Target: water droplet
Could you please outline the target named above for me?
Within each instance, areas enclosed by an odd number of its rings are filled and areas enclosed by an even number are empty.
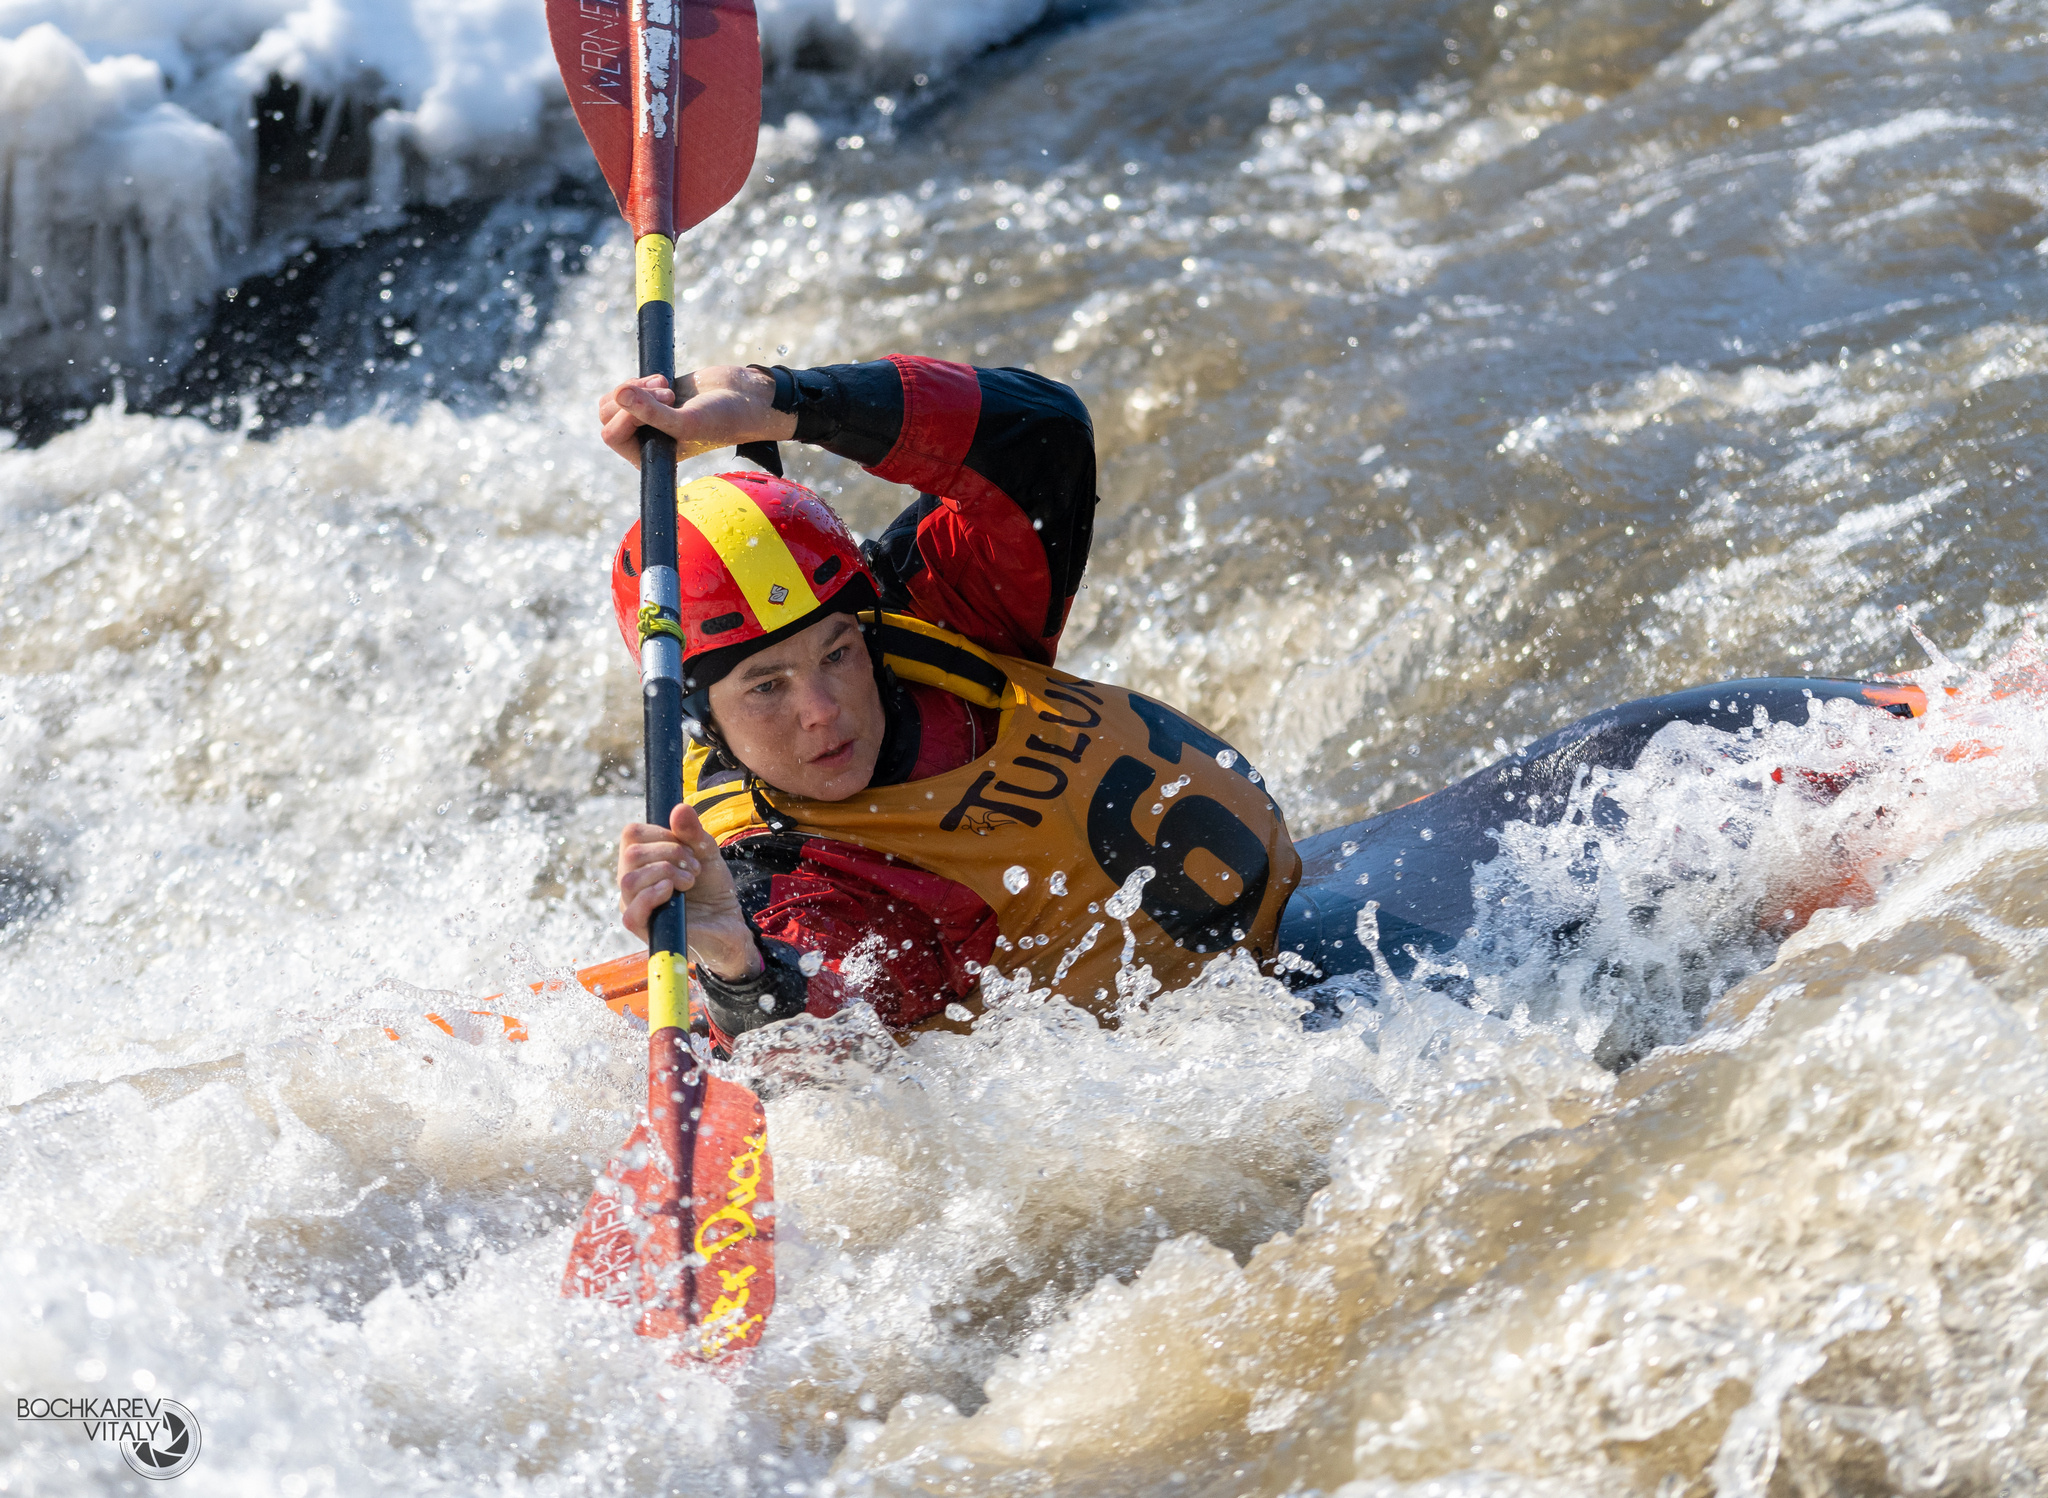
[[[1221,766],[1227,769],[1234,766],[1238,758],[1236,752],[1227,748],[1217,752],[1215,756],[1216,762]]]
[[[1354,924],[1354,935],[1361,945],[1370,951],[1377,948],[1379,939],[1377,912],[1379,905],[1377,901],[1367,901],[1357,914]]]
[[[1156,870],[1148,865],[1135,870],[1122,884],[1117,893],[1105,905],[1105,910],[1111,917],[1120,921],[1127,921],[1140,907],[1145,884],[1155,877]]]
[[[775,351],[778,357],[787,356],[791,350],[791,346],[787,344],[778,344]]]
[[[1064,871],[1056,871],[1048,877],[1047,886],[1049,892],[1055,896],[1063,896],[1067,893],[1066,876]]]
[[[1003,875],[1003,884],[1010,893],[1015,894],[1022,892],[1030,883],[1030,875],[1022,865],[1013,865],[1006,869]]]

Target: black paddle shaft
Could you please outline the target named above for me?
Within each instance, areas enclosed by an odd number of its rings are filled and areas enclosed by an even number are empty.
[[[683,731],[682,682],[643,673],[644,742],[647,822],[666,828],[682,793]],[[640,496],[643,576],[660,567],[673,579],[676,569],[676,443],[673,437],[648,424],[638,430],[640,449]],[[643,301],[638,309],[638,346],[640,375],[660,375],[674,388],[674,308],[670,300]],[[649,952],[686,952],[685,901],[678,893],[653,913],[649,926]]]

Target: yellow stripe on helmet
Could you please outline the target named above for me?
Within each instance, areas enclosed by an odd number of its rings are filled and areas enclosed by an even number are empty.
[[[697,479],[679,492],[679,513],[709,541],[731,572],[764,633],[801,618],[821,606],[810,581],[755,499],[739,486],[716,476]]]

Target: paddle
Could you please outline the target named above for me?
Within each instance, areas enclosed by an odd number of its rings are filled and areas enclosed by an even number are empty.
[[[592,1295],[639,1307],[641,1335],[692,1338],[679,1355],[715,1357],[755,1344],[773,1296],[772,1245],[758,1209],[770,1181],[761,1108],[751,1093],[707,1077],[689,1052],[684,900],[676,896],[652,917],[646,971],[649,1068],[647,1115],[602,1177],[586,1211],[565,1275],[563,1293]],[[546,0],[550,36],[576,116],[634,236],[640,374],[674,378],[673,238],[729,202],[751,170],[758,133],[760,93],[758,38],[752,0],[632,0]],[[645,426],[640,430],[641,591],[640,622],[647,821],[665,827],[682,794],[682,645],[676,560],[676,448],[672,437]]]

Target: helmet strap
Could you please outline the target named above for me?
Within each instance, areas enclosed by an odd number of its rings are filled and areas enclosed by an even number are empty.
[[[710,750],[715,767],[736,769],[751,777],[752,772],[738,761],[717,726],[711,712],[709,687],[700,687],[686,695],[681,705],[686,733]]]
[[[895,784],[909,778],[918,754],[921,723],[906,688],[886,661],[880,639],[880,629],[863,621],[863,634],[868,646],[876,684],[885,717],[884,733],[871,785]]]

